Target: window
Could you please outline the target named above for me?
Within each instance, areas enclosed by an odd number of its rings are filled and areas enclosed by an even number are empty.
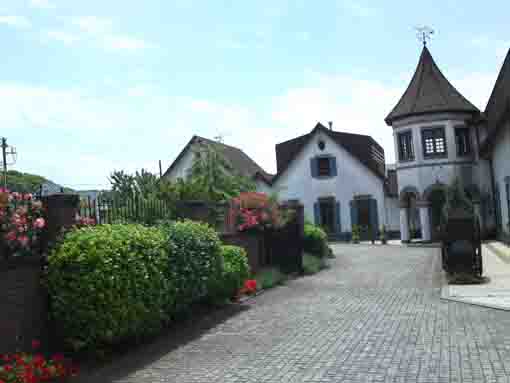
[[[330,159],[328,158],[318,158],[318,172],[319,176],[329,176],[330,174]]]
[[[424,157],[430,157],[445,156],[447,152],[446,149],[446,142],[444,128],[440,127],[438,128],[428,128],[422,130],[423,147],[424,153]]]
[[[469,128],[463,127],[455,127],[455,134],[457,150],[457,156],[465,156],[471,154],[471,146],[470,133]]]
[[[400,161],[407,161],[414,160],[414,152],[412,140],[412,131],[402,133],[398,134],[398,143],[399,157]]]

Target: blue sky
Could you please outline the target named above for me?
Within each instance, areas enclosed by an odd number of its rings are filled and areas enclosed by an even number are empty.
[[[225,143],[240,147],[270,172],[275,172],[274,144],[311,131],[317,121],[333,120],[336,130],[372,135],[385,149],[387,163],[394,160],[392,133],[383,120],[405,89],[414,71],[421,49],[413,28],[418,25],[429,24],[436,32],[429,47],[438,65],[453,84],[478,107],[484,108],[505,54],[510,45],[508,30],[509,2],[491,0],[490,7],[474,1],[463,1],[460,9],[457,1],[432,1],[419,7],[416,2],[335,0],[327,1],[239,1],[147,0],[142,2],[91,0],[0,0],[0,45],[4,48],[0,66],[0,136],[6,136],[19,153],[15,169],[41,174],[57,182],[80,189],[108,186],[107,176],[113,169],[133,171],[142,167],[156,172],[160,158],[165,169],[194,133],[213,138],[221,133]]]

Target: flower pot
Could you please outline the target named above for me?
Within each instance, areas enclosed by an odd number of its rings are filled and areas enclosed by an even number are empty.
[[[12,352],[18,350],[30,350],[32,340],[37,339],[46,344],[47,324],[47,298],[45,290],[41,284],[42,267],[40,257],[32,256],[0,258],[0,291],[2,291],[2,297],[0,304],[0,353]]]

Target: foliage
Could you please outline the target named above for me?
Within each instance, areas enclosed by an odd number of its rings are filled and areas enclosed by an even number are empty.
[[[48,290],[51,297],[51,315],[65,339],[74,349],[98,349],[131,338],[135,339],[158,331],[169,318],[170,309],[175,304],[176,292],[173,284],[174,276],[168,269],[167,241],[163,231],[138,225],[100,225],[71,231],[65,234],[64,241],[55,248],[50,255],[47,275]]]
[[[229,210],[230,221],[236,224],[237,230],[242,231],[253,229],[263,230],[266,229],[278,229],[283,227],[292,219],[293,215],[290,210],[286,210],[280,207],[277,201],[270,199],[265,193],[250,192],[240,193],[239,197],[232,199],[230,211]]]
[[[461,209],[470,214],[474,212],[472,203],[466,195],[466,194],[459,179],[457,177],[447,189],[446,187],[446,200],[443,209],[443,219],[447,219],[449,212],[455,209]]]
[[[380,239],[383,244],[386,244],[387,240],[386,232],[386,228],[385,225],[382,225],[380,231]]]
[[[328,246],[327,235],[325,231],[320,227],[310,223],[306,222],[304,226],[304,251],[311,254],[319,257],[323,257],[328,256],[329,250]]]
[[[360,229],[359,225],[352,225],[352,242],[355,243],[359,243],[360,241]]]
[[[162,227],[167,234],[167,245],[169,253],[168,265],[170,278],[176,287],[176,310],[180,311],[207,295],[209,286],[213,278],[221,273],[221,243],[216,231],[206,224],[186,220]]]
[[[207,200],[216,202],[227,201],[238,195],[244,191],[254,191],[256,187],[253,181],[236,173],[232,165],[224,155],[220,145],[208,144],[201,144],[195,151],[194,159],[190,173],[190,178],[192,182],[197,183],[206,194]]]
[[[140,172],[136,171],[134,175],[128,174],[123,171],[113,171],[109,178],[114,194],[121,199],[133,198],[135,196],[139,196],[143,198],[150,198],[155,196],[158,191],[158,177],[142,168]]]
[[[317,256],[305,253],[303,256],[303,267],[304,273],[305,275],[309,275],[317,273],[322,270],[328,267],[325,258],[318,258]]]
[[[249,276],[249,267],[246,252],[244,249],[236,246],[227,246],[221,246],[222,267],[218,274],[213,278],[211,278],[209,288],[209,296],[213,302],[220,302],[233,297],[243,285],[243,283]]]
[[[21,172],[14,170],[7,170],[7,189],[20,193],[35,193],[39,192],[41,184],[49,183],[54,184],[53,182],[41,176],[28,173]],[[64,188],[64,192],[72,192],[73,190],[69,188]]]
[[[40,201],[34,201],[31,194],[22,194],[15,192],[10,192],[0,188],[0,234],[7,245],[11,253],[16,256],[27,255],[32,255],[38,245],[41,232],[46,225],[45,219],[43,217],[42,205]]]
[[[1,357],[0,374],[0,382],[9,383],[37,383],[47,381],[64,381],[68,377],[75,377],[78,373],[78,367],[67,362],[62,354],[54,354],[51,358],[47,358],[39,353],[35,354],[22,352],[18,352],[13,354],[5,354]],[[32,346],[34,353],[39,347],[39,341],[33,340]]]
[[[260,288],[265,289],[271,288],[275,286],[279,285],[285,282],[287,278],[286,275],[276,268],[267,268],[260,271],[255,275],[255,279],[257,282],[257,284]]]

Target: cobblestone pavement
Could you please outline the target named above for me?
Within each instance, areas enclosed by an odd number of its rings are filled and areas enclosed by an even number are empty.
[[[89,382],[197,382],[254,383],[307,382],[311,383],[346,382],[510,382],[510,312],[439,300],[441,276],[437,249],[408,248],[399,246],[377,246],[333,245],[337,256],[330,269],[313,276],[296,279],[283,286],[264,293],[243,307],[223,311],[197,322],[187,329],[178,329],[151,344],[136,350],[90,377]]]

